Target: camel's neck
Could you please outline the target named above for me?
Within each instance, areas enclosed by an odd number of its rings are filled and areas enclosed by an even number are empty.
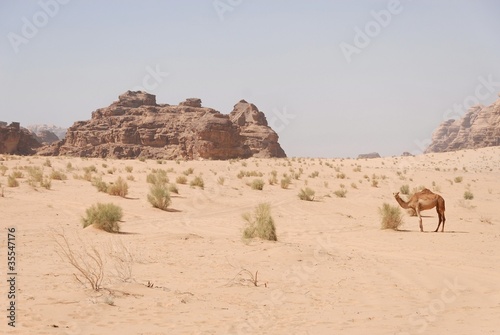
[[[404,209],[408,209],[409,207],[408,208],[408,203],[403,200],[398,196],[400,195],[398,195],[395,197],[400,206]]]

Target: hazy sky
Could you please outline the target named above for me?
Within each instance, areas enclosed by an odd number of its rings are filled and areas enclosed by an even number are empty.
[[[280,136],[280,143],[289,156],[326,157],[345,157],[375,151],[383,155],[399,155],[404,151],[417,152],[423,150],[433,130],[446,118],[455,118],[466,110],[458,105],[490,104],[500,91],[500,3],[495,0],[400,0],[383,1],[239,0],[130,1],[118,0],[51,0],[27,1],[1,0],[0,5],[0,121],[20,121],[22,125],[49,123],[68,127],[78,120],[88,120],[95,109],[110,105],[123,92],[141,87],[156,96],[159,103],[176,104],[188,97],[200,97],[204,105],[228,114],[241,98],[254,103],[266,116]]]

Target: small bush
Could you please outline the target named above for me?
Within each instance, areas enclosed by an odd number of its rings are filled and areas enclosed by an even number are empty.
[[[97,203],[86,210],[86,217],[82,219],[82,223],[84,228],[90,225],[94,225],[94,227],[108,232],[115,233],[119,232],[120,228],[118,223],[121,219],[123,215],[122,209],[118,206],[111,203],[104,204],[100,203]]]
[[[28,167],[27,169],[29,177],[28,180],[29,185],[35,187],[36,185],[36,183],[41,183],[43,180],[43,173],[41,168],[39,167]]]
[[[166,186],[162,184],[155,184],[150,187],[150,191],[147,197],[148,201],[150,202],[153,207],[158,208],[162,210],[167,210],[167,209],[171,202],[170,195],[170,194]]]
[[[291,178],[290,177],[286,177],[282,179],[281,180],[280,182],[281,188],[286,189],[288,188],[291,182]]]
[[[40,182],[40,186],[46,189],[51,189],[51,179],[47,178],[42,178],[44,179]]]
[[[0,175],[2,176],[6,175],[5,174],[8,169],[8,167],[3,165],[0,165]]]
[[[403,223],[403,220],[400,208],[389,204],[384,202],[383,207],[379,208],[379,213],[381,217],[381,229],[389,229],[398,230],[399,226]]]
[[[187,182],[187,178],[183,175],[179,176],[176,179],[176,183],[181,184],[186,184]]]
[[[276,228],[271,213],[270,204],[266,203],[260,203],[256,208],[253,216],[249,213],[243,214],[243,219],[247,222],[247,226],[244,230],[243,235],[244,238],[253,238],[257,237],[263,239],[273,241],[277,241]]]
[[[51,161],[47,158],[43,164],[43,166],[50,167],[52,167]]]
[[[9,175],[7,179],[7,186],[10,187],[18,187],[19,185],[19,183],[16,178],[11,175]]]
[[[457,183],[458,183],[462,182],[463,178],[464,177],[458,176],[454,178],[454,182]]]
[[[204,189],[204,182],[201,176],[197,176],[190,182],[190,186],[195,187],[201,187],[199,188]]]
[[[351,182],[351,187],[355,189],[359,188],[358,187],[357,184],[353,182],[352,184]]]
[[[372,179],[371,186],[374,187],[378,187],[378,185],[379,181],[376,179]]]
[[[193,168],[188,168],[187,170],[183,171],[183,174],[186,176],[193,174],[194,170]]]
[[[126,172],[131,173],[133,171],[133,167],[131,166],[126,166],[125,169]]]
[[[62,173],[64,172],[53,170],[50,175],[50,179],[57,180],[66,180],[67,178],[66,174]]]
[[[112,184],[108,186],[107,190],[108,194],[116,196],[126,197],[128,193],[128,185],[125,180],[121,177],[117,177],[119,178]]]
[[[341,198],[345,198],[346,196],[347,190],[345,188],[341,188],[341,189],[335,191],[334,193],[337,197]]]
[[[254,179],[251,184],[251,188],[255,190],[262,190],[264,186],[265,183],[264,182],[262,179]]]
[[[309,201],[313,201],[314,199],[315,191],[308,187],[304,188],[306,189],[301,189],[298,195],[298,197],[302,200]]]
[[[97,172],[97,167],[96,169],[95,165],[91,165],[87,167],[84,167],[83,169],[85,173],[88,173]]]
[[[219,176],[217,180],[217,183],[220,185],[224,185],[225,181],[225,178],[223,176]]]
[[[105,182],[99,177],[100,178],[94,178],[92,181],[92,185],[96,187],[98,191],[98,192],[102,192],[107,193],[109,185]]]
[[[177,194],[179,194],[179,192],[178,188],[176,184],[169,184],[168,188],[169,192]]]
[[[408,184],[407,184],[400,186],[400,193],[406,195],[408,195],[410,191],[410,188]]]
[[[22,172],[20,171],[14,171],[10,174],[15,178],[23,178],[24,176]]]
[[[158,169],[160,170],[154,170],[154,172],[150,174],[147,175],[147,179],[145,180],[149,183],[154,184],[165,184],[169,182],[169,178],[167,176],[167,172],[164,170]]]
[[[472,200],[474,197],[473,193],[469,191],[465,191],[463,196],[465,200]]]

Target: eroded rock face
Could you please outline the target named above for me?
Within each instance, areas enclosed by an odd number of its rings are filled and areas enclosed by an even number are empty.
[[[379,158],[381,157],[379,153],[375,152],[370,152],[372,153],[360,154],[358,155],[358,159],[366,159]]]
[[[61,155],[91,157],[104,157],[129,158],[140,157],[163,159],[223,159],[256,157],[284,157],[284,153],[277,141],[279,136],[267,126],[257,126],[259,135],[249,132],[250,136],[245,131],[250,124],[241,126],[233,122],[230,117],[210,108],[202,107],[200,99],[190,98],[178,105],[156,104],[155,96],[147,93],[129,91],[119,96],[119,100],[107,107],[95,110],[90,120],[76,122],[68,129],[64,140],[41,149],[38,153],[42,155]],[[262,127],[268,127],[267,135]],[[262,143],[258,144],[260,138]]]
[[[22,128],[18,122],[14,122],[7,126],[5,122],[0,123],[0,154],[6,154],[29,155],[36,153],[35,149],[42,145],[36,140],[34,135],[28,129]]]
[[[465,149],[469,149],[500,145],[500,98],[492,104],[488,106],[477,106],[471,107],[463,117],[457,120],[448,120],[443,122],[434,132],[432,136],[432,141],[425,153],[438,152],[444,152]]]

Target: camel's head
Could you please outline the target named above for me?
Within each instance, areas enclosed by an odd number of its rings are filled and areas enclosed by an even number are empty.
[[[399,192],[397,192],[393,193],[393,194],[396,199],[399,198]]]

